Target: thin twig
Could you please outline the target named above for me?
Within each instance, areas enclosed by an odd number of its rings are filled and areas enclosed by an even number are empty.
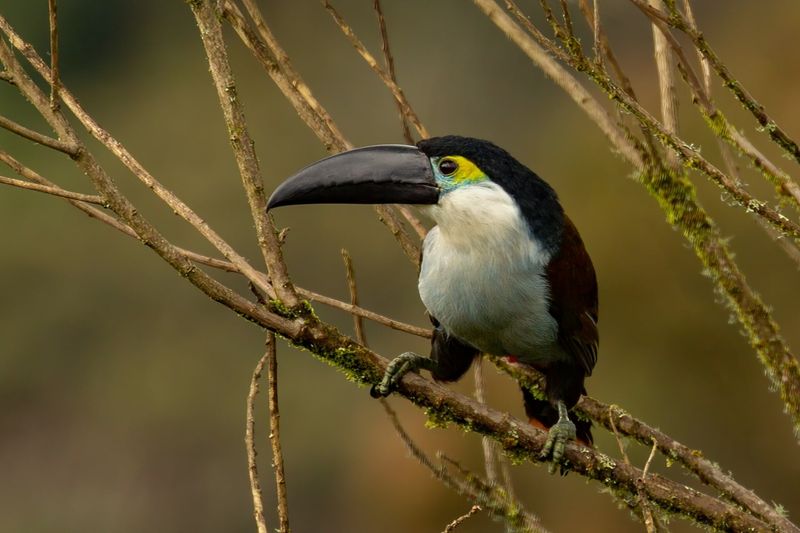
[[[711,93],[711,69],[708,61],[698,49],[697,51],[698,59],[701,66],[703,85],[707,93]],[[687,18],[687,22],[692,30],[698,31],[697,23],[690,0],[684,0],[683,3]]]
[[[428,138],[429,134],[406,98],[402,90],[385,70],[381,68],[374,56],[370,53],[336,9],[332,6],[328,0],[322,0],[322,4],[330,14],[337,25],[356,50],[389,89],[394,96],[397,102],[402,108],[404,116],[406,116],[422,138]]]
[[[477,7],[510,38],[542,71],[564,90],[583,111],[600,127],[602,132],[610,139],[615,149],[638,168],[642,167],[644,162],[636,148],[634,143],[626,134],[623,128],[616,123],[609,114],[586,89],[583,85],[551,56],[547,53],[543,47],[531,38],[498,6],[494,0],[473,0]]]
[[[80,105],[75,97],[62,85],[60,89],[61,101],[65,104],[91,135],[99,141],[116,157],[141,181],[177,214],[189,223],[229,260],[237,265],[244,276],[252,283],[268,294],[274,295],[274,290],[264,275],[256,270],[198,215],[172,192],[165,187],[141,165],[125,147],[98,124]],[[19,85],[25,82],[25,88],[20,88],[54,128],[57,121],[59,127],[74,137],[66,139],[80,145],[79,139],[62,116],[55,117],[56,111],[42,109],[44,102],[38,89],[20,67],[14,74]],[[30,44],[20,37],[0,14],[0,28],[7,36],[10,42],[28,61],[41,76],[50,83],[52,78],[50,70]],[[11,64],[18,63],[9,54],[4,52],[6,68]],[[94,166],[94,158],[87,156],[81,162]],[[130,215],[137,216],[136,209],[129,205]],[[110,178],[101,180],[106,185],[112,185]],[[84,154],[79,151],[78,159]],[[0,46],[1,51],[6,46]]]
[[[299,116],[318,137],[330,154],[353,148],[351,144],[346,140],[327,111],[314,96],[311,90],[294,68],[288,56],[278,42],[265,20],[254,0],[241,0],[256,27],[255,32],[233,1],[227,0],[223,5],[222,15],[232,26],[243,43],[251,50],[258,61],[292,105]]]
[[[416,217],[409,207],[404,205],[397,205],[398,210],[409,223],[415,231],[420,239],[424,240],[428,232],[427,228],[423,224],[418,217]]]
[[[358,306],[358,294],[354,271],[351,257],[348,251],[343,248],[341,254],[345,265],[346,275],[349,291],[351,305]],[[361,345],[368,346],[364,330],[363,317],[353,313],[354,330],[356,339]]]
[[[642,495],[641,497],[641,504],[644,517],[645,526],[648,533],[657,533],[659,529],[659,523],[645,497],[641,489],[637,492]],[[657,444],[654,439],[650,453],[643,469],[641,481],[639,485],[643,484],[648,474],[650,466],[655,455]]]
[[[24,189],[41,192],[52,195],[98,205],[104,206],[105,202],[103,198],[97,195],[90,195],[66,190],[56,186],[50,186],[2,176],[0,176],[0,183]]]
[[[222,15],[232,26],[242,41],[253,53],[255,57],[293,106],[300,117],[317,136],[330,154],[354,148],[352,144],[342,135],[330,115],[314,96],[310,89],[293,67],[289,58],[266,23],[254,0],[242,0],[256,26],[257,32],[252,29],[237,6],[230,1],[225,0]],[[380,205],[375,207],[379,220],[387,226],[411,262],[416,264],[419,257],[419,248],[407,234],[400,221],[390,206]]]
[[[595,59],[595,63],[602,67],[604,66],[603,57],[607,60],[609,65],[622,89],[635,98],[635,92],[631,81],[622,68],[620,63],[614,53],[599,17],[599,0],[593,0],[593,6],[589,7],[588,0],[579,0],[579,7],[587,22],[592,28],[598,42],[595,46],[599,46],[600,52],[600,60]],[[565,62],[569,62],[568,58]]]
[[[443,532],[444,533],[450,533],[454,531],[461,524],[470,518],[474,515],[482,510],[479,505],[473,505],[470,510],[466,513],[460,516],[447,525]]]
[[[642,515],[642,519],[648,533],[657,533],[652,511],[649,506],[644,491],[641,487],[642,483],[637,483],[637,502]],[[630,465],[631,463],[615,424],[612,411],[613,406],[609,407],[608,419],[621,455],[626,464]],[[650,463],[649,459],[642,473],[642,481],[646,476]],[[657,447],[654,440],[650,460]]]
[[[51,81],[50,104],[52,110],[57,110],[59,106],[59,89],[60,83],[58,21],[57,12],[57,0],[48,0],[49,23],[50,31],[50,48],[51,70],[52,76]]]
[[[390,48],[387,28],[380,0],[374,0],[373,7],[377,18],[381,40],[381,44],[386,70],[392,81],[397,82],[394,59]],[[410,144],[414,144],[414,140],[411,134],[408,122],[408,117],[406,113],[406,109],[395,99],[398,110],[404,139]]]
[[[390,206],[383,205],[375,206],[379,219],[390,231],[397,241],[409,261],[416,266],[418,265],[421,255],[420,247],[411,237],[406,231],[402,223]]]
[[[289,277],[282,255],[275,228],[266,212],[267,202],[260,167],[231,69],[223,36],[219,14],[210,2],[200,2],[191,4],[196,19],[227,128],[230,142],[237,164],[255,225],[258,242],[276,295],[286,306],[295,307],[299,301]]]
[[[731,125],[723,113],[714,105],[710,95],[709,82],[701,82],[694,73],[683,51],[681,46],[669,31],[669,26],[660,18],[654,14],[662,12],[649,6],[642,11],[650,18],[654,27],[661,29],[661,34],[674,52],[680,72],[693,94],[693,101],[700,109],[704,118],[715,133],[716,137],[727,142],[743,155],[750,159],[755,167],[761,172],[764,177],[778,187],[778,192],[784,197],[790,199],[792,204],[796,209],[800,210],[800,185],[793,180],[754,146],[739,130]],[[734,180],[730,182],[738,187],[738,182]],[[737,190],[731,190],[732,195],[736,196]],[[716,181],[715,177],[704,170],[709,176]],[[701,60],[701,65],[708,63]]]
[[[308,290],[298,286],[296,289],[299,295],[312,301],[318,302],[376,322],[396,330],[408,333],[424,338],[431,338],[432,334],[431,330],[401,322],[357,306]]]
[[[78,151],[77,147],[72,144],[44,135],[19,124],[3,116],[0,116],[0,127],[44,146],[66,154],[72,157],[76,156]]]
[[[273,459],[272,463],[275,473],[275,480],[278,504],[277,508],[279,520],[279,532],[284,533],[289,533],[290,529],[288,517],[288,500],[284,467],[284,460],[282,452],[280,437],[280,418],[278,394],[277,352],[274,333],[269,333],[267,340],[267,347],[266,354],[268,366],[268,399],[270,415],[270,429],[269,440],[271,444]]]
[[[567,39],[570,41],[574,41],[575,37],[573,25],[571,17],[567,0],[560,0],[560,4],[562,11],[562,15],[564,23],[564,27],[566,31]]]
[[[599,0],[593,0],[591,14],[591,24],[593,36],[593,48],[595,60],[598,64],[602,64],[603,60],[603,54],[601,51],[601,31],[599,11]],[[581,0],[579,5],[583,12],[586,0]],[[584,13],[588,13],[588,9],[586,9]]]
[[[654,51],[660,93],[661,115],[665,130],[674,135],[678,133],[678,120],[677,111],[678,103],[674,77],[672,56],[666,37],[658,25],[652,24]],[[666,157],[667,164],[671,169],[676,169],[679,163],[677,154],[672,150],[668,150]],[[663,6],[663,0],[649,0],[650,4],[659,9]]]
[[[547,37],[535,26],[531,20],[522,10],[514,0],[505,0],[505,4],[507,9],[517,20],[520,25],[535,39],[537,43],[559,60],[564,62],[568,62],[568,54],[558,46],[551,39]]]
[[[686,34],[692,41],[697,49],[703,56],[722,81],[723,86],[727,87],[739,101],[753,116],[770,138],[796,160],[800,164],[800,147],[767,113],[764,107],[752,97],[736,78],[734,78],[726,66],[719,58],[707,42],[701,32],[693,28],[676,9],[671,10],[670,16],[649,6],[645,0],[629,0],[647,15],[656,17],[672,27]]]
[[[301,326],[298,322],[268,311],[243,297],[204,272],[177,250],[141,213],[121,192],[109,175],[90,152],[86,150],[77,134],[60,110],[52,110],[49,105],[49,99],[29,77],[4,40],[0,39],[0,60],[14,76],[18,88],[60,137],[79,146],[78,155],[74,158],[79,169],[89,176],[97,192],[107,200],[107,206],[134,231],[140,240],[155,251],[184,277],[213,300],[224,304],[248,319],[271,328],[287,328],[299,334]],[[31,47],[21,40],[1,15],[0,28],[36,69],[49,79],[49,69]],[[62,87],[62,100],[77,114],[82,111],[68,91]],[[119,150],[110,150],[125,162],[127,151],[120,146]],[[81,118],[84,125],[95,123],[85,112]]]
[[[57,196],[66,198],[69,203],[89,216],[112,227],[128,237],[139,239],[139,237],[131,227],[106,212],[86,203],[84,199],[78,200],[62,195]],[[24,165],[4,151],[0,149],[0,160],[20,175],[33,182],[51,189],[60,190],[58,186]],[[230,262],[194,252],[180,247],[174,246],[177,252],[194,262],[207,265],[217,269],[235,273],[240,273],[237,266]],[[102,204],[104,207],[106,201],[102,200]]]
[[[725,139],[716,137],[717,144],[727,173],[735,182],[740,182],[739,169],[732,152],[732,146],[736,146],[743,153],[750,152],[757,168],[765,169],[775,177],[784,174],[756,149],[736,128],[728,127],[729,136]],[[761,218],[756,218],[759,225],[770,238],[777,243],[790,259],[800,267],[800,246],[794,241],[784,238],[776,229]],[[710,70],[707,59],[697,50],[698,60],[701,66],[703,77],[703,88],[708,102],[713,102]],[[794,182],[784,175],[779,185],[781,192],[795,198],[794,207],[800,207],[800,192]],[[696,31],[697,27],[690,0],[684,0],[684,7],[690,27]]]
[[[621,152],[639,172],[639,177],[650,193],[658,199],[670,222],[680,228],[702,262],[712,275],[712,280],[727,298],[748,335],[748,339],[777,388],[794,426],[800,436],[800,365],[781,335],[769,309],[747,283],[713,221],[696,201],[694,188],[685,176],[668,172],[653,163],[645,165],[646,155],[639,152],[634,141],[624,135],[608,118],[604,111],[596,116],[604,117],[604,121],[596,121],[603,132],[618,130],[619,135],[608,135],[613,145],[626,147]],[[685,164],[725,182],[739,194],[738,201],[793,237],[800,234],[800,227],[742,190],[720,171],[699,155],[695,149],[666,132],[660,124],[629,95],[614,84],[605,72],[599,71],[586,60],[576,61],[575,68],[585,69],[596,83],[613,98],[617,105],[634,116],[666,145],[676,149]],[[561,86],[586,111],[602,109],[598,101],[581,86],[573,90],[572,84],[577,82],[548,56],[541,47],[507,16],[493,0],[474,0],[475,4],[545,72],[558,72]],[[570,78],[572,83],[561,83]]]
[[[255,431],[255,400],[259,390],[258,382],[268,357],[266,352],[259,360],[252,375],[247,399],[246,416],[246,426],[245,441],[247,454],[249,479],[254,509],[254,516],[259,533],[265,533],[269,531],[264,514],[263,498],[259,478],[257,462],[257,454],[254,435]]]
[[[484,509],[493,515],[504,520],[513,531],[523,533],[547,533],[540,523],[537,517],[527,512],[520,502],[504,492],[496,486],[491,485],[481,480],[479,476],[468,473],[460,480],[441,464],[435,464],[410,437],[401,424],[397,415],[386,399],[380,399],[381,403],[395,430],[399,437],[413,457],[447,487],[466,497],[477,505],[482,505]]]
[[[484,435],[481,441],[487,480],[492,485],[498,485],[500,481],[496,466],[498,458],[497,451],[493,441]],[[474,364],[475,399],[482,404],[486,404],[484,380],[483,379],[483,359],[481,356]]]

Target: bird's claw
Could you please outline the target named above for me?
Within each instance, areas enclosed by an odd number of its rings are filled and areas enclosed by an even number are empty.
[[[392,391],[392,387],[386,378],[388,376],[384,375],[384,377],[381,382],[377,384],[373,384],[370,389],[370,396],[373,398],[384,398],[388,396]]]
[[[539,457],[542,461],[550,459],[549,472],[551,474],[555,473],[557,466],[561,465],[564,455],[566,443],[576,439],[576,425],[568,418],[562,418],[550,428],[547,439],[543,447]]]
[[[372,386],[370,390],[371,397],[376,398],[380,398],[387,397],[395,389],[397,384],[406,373],[424,368],[430,370],[435,364],[432,359],[410,352],[405,352],[391,361],[387,367],[383,377],[379,383]]]

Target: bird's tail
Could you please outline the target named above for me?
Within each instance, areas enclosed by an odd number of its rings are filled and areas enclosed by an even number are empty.
[[[531,424],[546,431],[556,423],[558,419],[558,412],[556,408],[551,405],[549,401],[535,398],[528,390],[522,388],[525,410]],[[573,414],[570,418],[576,426],[576,437],[578,441],[587,446],[591,446],[593,442],[591,430],[592,425],[590,421],[577,418]]]

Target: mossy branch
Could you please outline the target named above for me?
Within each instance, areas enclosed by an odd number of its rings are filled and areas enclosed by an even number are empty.
[[[67,147],[77,166],[85,172],[112,215],[68,197],[77,206],[143,242],[201,291],[251,322],[278,334],[344,372],[347,377],[360,384],[378,383],[388,362],[319,320],[305,301],[291,307],[274,298],[271,305],[260,305],[210,277],[197,263],[240,273],[270,298],[281,292],[208,227],[203,220],[149,174],[118,141],[102,128],[87,114],[31,47],[0,16],[0,30],[46,82],[58,85],[57,95],[80,123],[168,206],[180,214],[227,257],[225,261],[193,254],[172,244],[126,198],[74,130],[68,118],[30,78],[6,42],[0,39],[0,60],[5,68],[3,76],[34,105],[56,134],[57,141],[44,144],[54,150]],[[745,282],[712,220],[697,203],[694,188],[684,170],[669,170],[622,126],[566,71],[546,62],[543,49],[530,46],[523,30],[504,22],[506,30],[526,53],[547,66],[547,70],[608,135],[617,150],[637,167],[640,180],[666,213],[669,222],[680,229],[735,310],[760,358],[780,388],[784,402],[797,425],[800,416],[800,370],[765,306]],[[769,528],[796,530],[788,521],[784,523],[755,503],[737,499],[735,505],[613,459],[593,449],[571,442],[566,449],[567,466],[576,473],[601,483],[628,505],[634,505],[639,493],[666,513],[673,513],[720,530],[761,530]],[[403,379],[398,392],[423,410],[435,424],[452,424],[493,438],[510,455],[520,460],[537,462],[546,434],[526,423],[414,374]],[[250,20],[230,1],[224,2],[223,15],[330,152],[350,146],[294,70],[252,1],[244,0]],[[638,103],[617,87],[600,65],[588,62],[580,50],[566,2],[562,2],[563,26],[550,12],[556,34],[565,42],[561,53],[575,70],[585,72],[608,93],[619,108],[632,112],[645,130],[667,146],[688,149],[685,159],[690,167],[695,153],[681,139],[660,130],[660,124],[638,107]],[[212,54],[210,48],[225,49],[218,24],[204,18],[200,24],[210,61],[229,129],[238,135],[245,124],[240,109],[230,101],[232,77],[224,71],[226,58]],[[247,187],[257,187],[258,173],[249,139],[241,136],[233,146]],[[636,435],[646,432],[633,420],[622,415],[613,423],[621,430]],[[195,0],[189,6],[205,15],[217,17],[215,2]],[[580,411],[603,424],[603,413],[593,412],[591,400],[583,398]],[[685,451],[661,441],[658,449],[681,456]],[[689,460],[685,463],[707,484],[717,486],[703,478],[705,471]],[[405,230],[392,210],[386,216],[396,224],[398,236]],[[267,248],[280,247],[278,239],[264,242]],[[775,224],[796,235],[796,226]],[[763,209],[757,212],[769,220],[770,211]],[[365,310],[350,305],[349,310],[365,314]],[[501,19],[495,10],[490,18],[496,23]],[[272,250],[280,264],[279,250]],[[735,497],[729,489],[723,496]]]
[[[735,506],[655,474],[642,475],[641,470],[611,458],[596,450],[574,443],[569,443],[565,455],[568,468],[579,475],[595,480],[609,488],[614,495],[624,501],[636,502],[637,487],[641,486],[648,500],[666,513],[677,515],[716,529],[740,531],[766,529],[770,528],[765,522]],[[505,452],[519,461],[540,462],[539,455],[546,439],[546,433],[506,413],[495,410],[455,391],[414,374],[404,377],[397,392],[425,411],[430,420],[436,425],[443,426],[454,424],[465,430],[488,436],[497,442]],[[318,321],[312,316],[305,316],[302,334],[289,339],[295,346],[308,350],[317,357],[344,372],[348,379],[363,385],[378,383],[389,361],[359,345],[333,328]]]
[[[686,142],[671,133],[627,92],[618,86],[602,66],[587,59],[579,48],[562,46],[568,66],[577,73],[584,73],[608,95],[612,103],[637,120],[645,133],[659,140],[664,147],[674,149],[685,166],[670,171],[664,160],[626,137],[620,137],[617,129],[596,117],[605,117],[600,103],[583,88],[569,71],[552,57],[545,55],[539,44],[516,23],[492,0],[474,0],[475,4],[528,56],[581,106],[607,136],[617,150],[633,165],[639,180],[657,201],[669,223],[679,229],[689,242],[718,291],[725,296],[772,382],[779,391],[796,433],[800,439],[800,365],[779,332],[779,328],[767,307],[747,282],[713,220],[697,201],[695,188],[688,177],[687,168],[696,168],[710,177],[741,204],[796,240],[800,235],[800,226],[757,200],[704,158]],[[564,31],[556,21],[551,20],[554,33],[560,36]],[[558,46],[551,41],[549,46]]]

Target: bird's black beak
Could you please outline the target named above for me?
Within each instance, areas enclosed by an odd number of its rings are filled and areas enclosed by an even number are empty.
[[[267,209],[288,205],[323,203],[368,204],[436,204],[439,197],[439,191],[428,156],[414,146],[400,145],[377,145],[352,150],[331,156],[310,165],[285,181],[274,191],[269,200]]]

